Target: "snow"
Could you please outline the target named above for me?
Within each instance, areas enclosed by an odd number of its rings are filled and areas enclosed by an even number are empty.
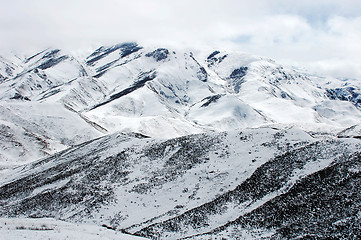
[[[86,224],[74,224],[49,218],[32,219],[22,218],[0,218],[0,238],[9,240],[28,239],[46,240],[50,239],[57,240],[71,239],[78,240],[95,240],[102,239],[113,240],[117,239],[122,240],[127,240],[146,239],[143,238],[121,233],[101,226]]]
[[[70,180],[65,179],[49,184],[45,185],[35,189],[29,197],[30,198],[37,195],[38,194],[51,190],[58,188],[61,188],[67,184]]]
[[[291,128],[284,130],[262,127],[229,132],[194,135],[179,139],[136,139],[120,133],[105,136],[89,143],[69,149],[50,158],[41,160],[31,164],[2,172],[1,186],[29,176],[38,178],[45,185],[38,185],[28,193],[21,193],[21,198],[30,201],[37,194],[51,192],[64,194],[79,193],[85,196],[79,204],[56,205],[56,216],[68,221],[99,225],[106,224],[133,233],[155,223],[166,221],[187,211],[211,202],[221,195],[233,190],[251,176],[261,167],[275,157],[291,150],[296,151],[321,140],[299,129]],[[359,140],[350,138],[333,144],[322,143],[322,157],[308,160],[305,164],[291,172],[289,177],[279,189],[270,192],[258,199],[250,199],[237,204],[231,202],[225,203],[223,212],[207,216],[207,225],[197,229],[189,227],[185,232],[170,232],[168,238],[172,239],[206,232],[248,213],[289,190],[299,180],[330,165],[340,157],[358,150],[360,146]],[[182,168],[181,164],[186,164],[188,160],[183,148],[184,144],[190,144],[192,151],[201,146],[200,151],[205,151],[203,155],[197,158],[200,162],[185,170],[178,173],[174,167]],[[98,205],[95,209],[87,208],[86,204],[95,200],[91,195],[84,194],[84,189],[94,189],[96,183],[96,196],[111,192],[115,195]],[[99,171],[106,174],[99,177],[100,181],[95,183],[88,178],[87,174],[98,175]],[[46,179],[57,179],[59,172],[65,174],[66,178],[48,183]],[[122,172],[127,172],[126,177],[116,181],[112,179]],[[174,165],[169,166],[168,161],[175,161]],[[260,229],[258,234],[267,234]],[[63,173],[63,166],[67,166],[65,171]],[[328,136],[333,141],[337,141],[332,137]],[[39,210],[43,215],[46,211]],[[73,173],[69,177],[66,173]],[[303,161],[303,158],[294,161]],[[123,153],[125,157],[118,156]],[[358,170],[353,168],[348,171]]]
[[[104,135],[94,128],[89,126],[78,114],[67,110],[59,103],[45,103],[31,102],[27,103],[21,102],[2,102],[0,106],[0,126],[2,126],[2,134],[0,144],[1,149],[0,156],[0,166],[14,166],[30,162],[49,155],[64,149],[70,146],[75,145]]]
[[[229,130],[247,127],[260,125],[266,122],[264,118],[257,112],[248,105],[234,95],[226,96],[219,98],[216,103],[211,103],[206,107],[200,107],[205,102],[202,102],[193,106],[187,117],[187,119],[197,123],[198,125],[210,127],[219,131],[225,130]]]
[[[169,49],[168,57],[157,62],[153,57],[144,56],[157,48],[147,46],[123,58],[119,49],[108,54],[91,65],[86,64],[88,59],[81,54],[73,56],[69,53],[53,49],[46,49],[29,60],[7,56],[0,59],[0,74],[3,74],[4,67],[8,65],[14,68],[13,76],[0,84],[0,105],[2,126],[14,136],[13,142],[18,142],[21,146],[10,146],[10,142],[2,141],[2,151],[0,155],[0,165],[7,167],[35,160],[63,149],[100,136],[117,132],[137,132],[154,138],[171,138],[205,132],[218,132],[272,125],[282,128],[295,126],[313,132],[320,130],[331,134],[361,123],[361,113],[351,102],[327,99],[325,88],[335,88],[349,84],[357,86],[360,82],[356,80],[345,81],[307,76],[287,67],[278,64],[272,60],[244,53],[221,52],[214,56],[223,60],[211,64],[207,58],[210,53],[199,50],[186,51]],[[94,109],[93,107],[109,99],[115,94],[135,85],[141,75],[151,71],[156,74],[156,78],[148,82],[143,86],[121,97]],[[54,59],[63,56],[69,57],[49,68],[43,69],[39,68],[55,50]],[[240,79],[230,78],[233,70],[247,67],[245,76]],[[45,149],[40,143],[30,143],[29,137],[23,136],[29,133],[46,141]],[[201,66],[206,70],[207,81],[198,79]],[[111,65],[102,76],[97,76],[100,68],[107,64]],[[205,106],[206,100],[215,95],[221,95],[219,99]],[[31,100],[11,99],[17,93]]]
[[[354,106],[347,102],[335,101],[327,100],[329,101],[325,101],[314,107],[315,111],[324,119],[324,122],[327,122],[333,125],[340,126],[350,126],[360,124],[361,112]]]
[[[52,214],[73,223],[52,219],[0,218],[0,239],[143,239],[102,227],[103,223],[134,233],[154,223],[164,222],[210,202],[231,191],[248,179],[261,167],[281,154],[323,141],[322,157],[310,160],[300,167],[294,169],[280,187],[255,200],[247,199],[239,204],[229,201],[223,206],[225,211],[207,216],[207,226],[196,228],[188,227],[182,232],[171,232],[167,237],[172,239],[207,232],[247,214],[283,194],[304,178],[333,164],[346,155],[360,150],[360,144],[357,138],[361,136],[361,113],[357,105],[346,99],[330,99],[326,93],[327,89],[356,85],[355,92],[359,91],[360,80],[341,80],[300,74],[291,68],[279,65],[272,60],[243,53],[221,52],[215,55],[216,60],[208,59],[210,52],[176,50],[170,49],[167,58],[159,60],[144,55],[157,49],[146,47],[123,58],[121,50],[114,51],[91,64],[81,53],[75,56],[65,52],[47,48],[30,59],[13,56],[0,57],[0,187],[30,177],[28,184],[34,179],[40,182],[44,176],[46,182],[24,191],[12,207],[48,193],[77,194],[82,191],[96,189],[96,196],[114,194],[94,208],[89,208],[87,204],[97,200],[93,195],[85,193],[78,204],[55,205]],[[229,227],[214,239],[235,235],[247,239],[270,237],[275,233],[273,229],[241,229]],[[157,76],[117,99],[114,95],[133,87],[142,80],[142,76],[151,73]],[[48,68],[42,67],[50,59],[57,59],[64,56],[62,61]],[[93,174],[101,179],[95,183],[88,179],[88,174]],[[352,167],[347,170],[354,174],[360,173],[360,167]],[[140,133],[151,138],[136,138],[133,133]],[[112,175],[113,167],[116,173],[125,174],[124,178]],[[231,76],[237,68],[241,73],[238,77]],[[187,156],[190,151],[195,155],[185,159],[177,159]],[[183,169],[182,160],[191,167]],[[46,210],[40,209],[39,213],[48,216]],[[56,178],[60,174],[65,172],[71,176],[66,175]],[[118,177],[119,181],[112,181],[112,177]],[[120,166],[108,166],[110,162]],[[328,139],[336,144],[327,144]],[[105,175],[98,176],[102,169]]]
[[[151,188],[147,194],[137,193],[133,191],[134,187],[141,185],[142,183],[147,184],[153,174],[163,168],[164,162],[177,151],[176,147],[171,151],[165,151],[164,156],[156,161],[141,157],[138,164],[134,164],[130,174],[127,177],[130,184],[123,186],[117,186],[117,202],[114,206],[109,205],[101,209],[96,217],[108,218],[121,210],[121,214],[129,217],[122,220],[120,227],[128,227],[136,223],[144,222],[157,216],[164,216],[156,219],[157,221],[166,220],[172,217],[175,213],[179,214],[214,199],[215,193],[221,194],[235,188],[238,184],[246,179],[261,165],[277,154],[275,151],[265,146],[265,143],[274,141],[272,136],[278,131],[265,128],[267,129],[255,129],[243,130],[241,134],[237,133],[227,134],[224,141],[228,144],[229,150],[229,155],[224,155],[221,149],[208,155],[209,160],[199,165],[192,168],[183,175],[179,176],[176,181],[171,181],[163,183],[160,188],[156,187]],[[301,141],[314,141],[309,135],[299,130],[289,130],[284,138],[278,140],[281,146],[287,142],[291,144],[298,143]],[[251,138],[241,144],[237,143],[241,135]],[[228,218],[223,218],[215,217],[221,222],[226,222]],[[176,206],[184,206],[176,212],[172,213]],[[133,232],[143,226],[141,224],[137,227],[132,228]],[[136,151],[133,156],[136,157]],[[230,214],[235,213],[231,211]]]

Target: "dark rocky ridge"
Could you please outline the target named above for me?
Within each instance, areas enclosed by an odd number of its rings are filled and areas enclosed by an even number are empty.
[[[107,56],[111,53],[115,51],[119,50],[120,58],[123,58],[135,52],[136,52],[143,48],[137,45],[139,44],[133,43],[122,43],[124,44],[119,44],[109,47],[101,47],[99,48],[90,55],[87,58],[86,64],[92,66],[98,61]]]
[[[164,60],[168,57],[169,53],[168,49],[163,48],[159,48],[157,49],[152,52],[145,54],[146,57],[152,57],[158,62]]]
[[[218,101],[223,95],[222,94],[218,94],[216,95],[210,96],[202,100],[203,101],[201,102],[206,101],[205,103],[200,106],[202,107],[206,107],[210,105],[210,104]]]
[[[356,107],[361,110],[361,98],[360,89],[357,90],[355,87],[343,87],[345,88],[326,89],[326,94],[330,99],[334,100],[338,99],[342,101],[346,101],[350,102]]]
[[[239,93],[239,91],[241,87],[242,83],[244,83],[244,77],[245,77],[247,73],[248,67],[243,66],[239,68],[233,70],[229,77],[234,89],[236,93]]]
[[[222,62],[228,55],[226,54],[222,56],[218,57],[215,57],[221,52],[217,51],[214,51],[214,52],[210,54],[207,58],[208,67],[211,67]]]
[[[91,110],[95,109],[99,107],[109,103],[136,90],[142,87],[148,82],[156,78],[156,72],[154,71],[149,71],[151,72],[144,73],[140,73],[138,76],[138,78],[133,85],[117,93],[110,96],[108,100],[102,102],[92,107]]]

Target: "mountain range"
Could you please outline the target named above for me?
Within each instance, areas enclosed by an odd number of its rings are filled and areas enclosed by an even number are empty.
[[[72,53],[59,49],[47,49],[30,56],[11,54],[0,57],[0,170],[0,217],[52,218],[69,222],[103,225],[116,231],[152,239],[237,239],[352,238],[361,235],[360,189],[361,131],[361,81],[356,79],[337,79],[311,75],[280,64],[270,59],[249,54],[221,51],[183,50],[141,46],[136,43],[124,43],[100,47],[89,54]]]

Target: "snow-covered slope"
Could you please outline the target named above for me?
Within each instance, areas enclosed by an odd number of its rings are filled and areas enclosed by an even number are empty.
[[[81,224],[73,224],[62,221],[58,221],[53,219],[47,219],[11,218],[0,218],[0,233],[2,239],[13,240],[27,239],[46,240],[50,239],[55,240],[62,240],[66,239],[73,240],[96,240],[100,239],[113,240],[140,240],[145,238],[138,237],[125,234],[107,228],[107,226],[100,227],[100,226]]]
[[[16,76],[17,72],[21,71],[20,70],[18,65],[7,59],[3,57],[0,57],[0,83],[1,83],[15,76]]]
[[[40,142],[26,148],[34,149],[33,153],[14,154],[7,137],[2,137],[2,161],[8,165],[34,160],[49,152],[59,150],[108,133],[120,132],[136,132],[153,137],[170,138],[205,132],[218,132],[250,127],[268,126],[274,124],[294,125],[308,130],[336,132],[361,123],[359,81],[345,81],[318,78],[301,74],[290,68],[280,65],[269,59],[242,53],[187,51],[139,46],[135,43],[124,43],[112,46],[100,47],[88,56],[76,55],[57,49],[47,49],[23,59],[13,56],[8,56],[0,58],[0,104],[3,114],[1,119],[3,132],[12,136],[12,142],[29,142],[23,135],[35,135],[46,141],[47,148]],[[44,129],[41,134],[28,128],[29,124]],[[10,113],[23,119],[22,123],[9,116]]]
[[[65,148],[102,136],[104,134],[94,127],[90,127],[89,123],[78,114],[68,110],[58,103],[49,104],[47,103],[29,102],[25,104],[21,102],[3,102],[0,106],[0,169],[30,162],[49,155]]]
[[[1,219],[0,223],[10,222],[10,227],[0,226],[1,236],[4,231],[10,237],[28,235],[34,238],[60,238],[75,231],[86,231],[79,235],[94,238],[96,233],[104,237],[124,236],[119,231],[153,239],[176,239],[180,238],[211,239],[264,238],[268,239],[311,238],[338,238],[360,236],[360,168],[361,130],[360,81],[323,78],[300,73],[289,67],[283,66],[269,59],[242,53],[189,51],[142,46],[135,43],[125,43],[99,48],[89,55],[74,54],[58,49],[48,49],[23,58],[13,55],[0,57],[0,217],[54,218],[45,220],[17,219],[25,225],[24,232],[16,231],[17,220]],[[31,225],[38,226],[43,220],[64,234],[33,232]],[[78,223],[94,224],[99,227],[80,227],[56,220]],[[100,232],[102,225],[112,228],[111,232]]]
[[[337,237],[346,232],[351,236],[356,236],[359,229],[355,219],[359,219],[360,154],[361,142],[356,138],[340,138],[325,136],[318,138],[298,129],[279,130],[270,128],[260,128],[221,133],[192,135],[174,139],[164,140],[146,138],[141,135],[113,134],[69,149],[42,160],[10,170],[3,170],[0,186],[0,215],[4,217],[50,217],[68,221],[110,226],[117,230],[153,239],[175,239],[194,236],[200,239],[222,237],[233,239],[241,233],[255,236],[268,234],[269,238],[293,238],[308,234],[323,237],[332,236]],[[340,224],[346,227],[341,230],[332,230]],[[330,217],[330,211],[335,214]]]

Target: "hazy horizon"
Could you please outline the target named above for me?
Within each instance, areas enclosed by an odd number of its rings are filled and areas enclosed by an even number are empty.
[[[0,20],[0,46],[1,52],[12,50],[29,52],[48,47],[56,47],[70,50],[91,49],[101,45],[108,45],[122,42],[135,41],[142,45],[174,46],[184,48],[211,48],[232,51],[240,51],[267,57],[292,65],[301,66],[311,71],[336,77],[361,78],[361,64],[358,59],[361,53],[361,2],[356,0],[334,1],[309,1],[293,2],[284,0],[268,1],[264,0],[246,1],[227,0],[223,1],[188,0],[184,1],[147,0],[123,1],[110,0],[98,1],[70,0],[59,1],[39,0],[35,1],[15,0],[0,0],[3,10]]]

